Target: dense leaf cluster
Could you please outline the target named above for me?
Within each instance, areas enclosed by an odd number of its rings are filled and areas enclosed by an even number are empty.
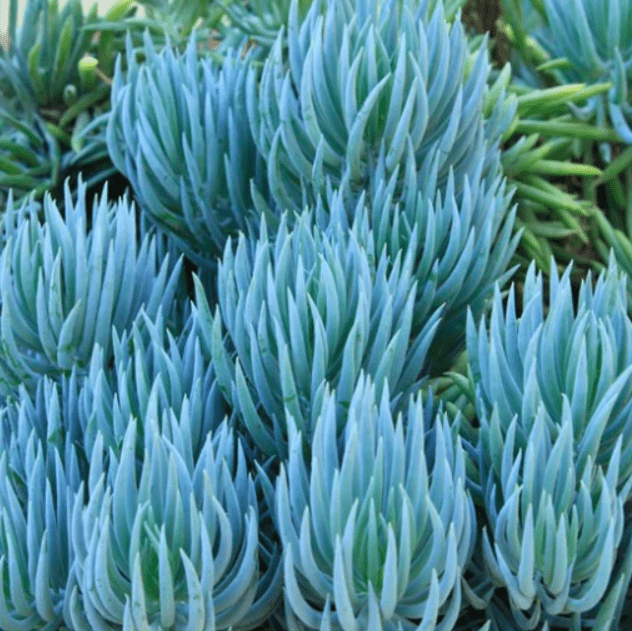
[[[83,14],[78,1],[30,0],[21,29],[11,0],[10,44],[0,62],[0,630],[215,631],[482,631],[626,628],[632,565],[632,325],[630,317],[632,206],[630,104],[627,85],[632,47],[628,0],[503,0],[496,41],[467,31],[458,0],[304,0],[122,3],[105,16]],[[496,62],[502,34],[510,44],[513,66]],[[560,273],[552,252],[578,261]],[[595,189],[582,188],[579,177],[596,176]],[[582,275],[587,260],[602,273]]]

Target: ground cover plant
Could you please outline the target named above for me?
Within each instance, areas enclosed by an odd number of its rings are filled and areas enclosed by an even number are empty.
[[[0,622],[1,631],[221,631],[389,631],[624,630],[632,623],[632,4],[629,0],[269,0],[121,0],[107,14],[83,10],[80,0],[27,0],[24,16],[10,0],[8,46],[0,51]]]

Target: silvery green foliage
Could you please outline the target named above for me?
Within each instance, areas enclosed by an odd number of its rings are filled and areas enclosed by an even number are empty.
[[[608,466],[620,436],[623,441],[617,487],[620,491],[632,477],[632,326],[627,314],[626,277],[619,272],[611,258],[609,266],[599,277],[593,288],[590,277],[581,284],[575,307],[570,278],[570,266],[560,279],[553,263],[549,291],[549,306],[546,318],[541,274],[536,275],[534,264],[529,268],[523,291],[523,313],[519,319],[516,314],[514,288],[510,290],[505,310],[500,295],[496,291],[489,328],[482,319],[477,330],[473,318],[468,318],[467,341],[469,363],[477,393],[478,416],[489,418],[496,407],[503,434],[508,432],[513,419],[517,414],[516,447],[524,450],[537,415],[541,414],[553,441],[561,431],[565,414],[570,414],[578,467],[581,472],[589,457],[598,465]]]
[[[311,203],[324,190],[328,179],[334,188],[343,185],[355,195],[370,187],[372,179],[389,179],[394,172],[403,177],[408,162],[415,171],[416,188],[424,190],[429,171],[437,167],[439,187],[444,185],[452,168],[459,188],[465,173],[473,173],[482,161],[486,176],[495,177],[498,162],[496,142],[513,115],[513,108],[499,98],[490,121],[484,121],[483,110],[489,66],[485,45],[479,49],[467,79],[464,68],[468,55],[468,45],[459,19],[449,28],[439,1],[429,21],[415,1],[333,0],[321,11],[320,3],[314,3],[300,26],[296,1],[291,5],[287,31],[288,48],[285,52],[283,32],[279,35],[259,77],[253,67],[248,82],[248,113],[257,147],[267,160],[270,191],[280,208],[302,210],[305,195]]]
[[[145,235],[138,245],[134,206],[123,199],[112,205],[108,203],[106,190],[94,201],[88,230],[85,186],[80,183],[77,202],[73,202],[70,187],[65,185],[64,217],[49,194],[43,202],[43,222],[39,219],[36,205],[27,202],[19,210],[9,205],[3,219],[3,248],[0,257],[0,279],[2,351],[0,355],[0,392],[6,396],[20,383],[33,384],[43,374],[54,376],[88,364],[95,344],[101,346],[110,357],[112,327],[121,332],[130,327],[141,307],[154,316],[160,308],[168,312],[180,277],[181,260],[171,266],[169,260],[157,261],[155,239]]]
[[[434,414],[432,398],[422,401],[421,395],[409,398],[404,415],[392,418],[387,387],[380,398],[369,379],[360,378],[343,420],[334,394],[328,391],[323,397],[313,435],[310,459],[304,460],[301,434],[291,421],[289,457],[276,482],[276,517],[284,549],[285,600],[288,629],[341,630],[451,630],[454,626],[461,606],[461,574],[469,559],[475,539],[476,523],[473,504],[465,487],[466,476],[464,451],[443,413]],[[340,425],[345,425],[342,440],[337,438]]]
[[[470,177],[465,175],[461,196],[457,197],[455,179],[451,170],[444,191],[435,190],[436,168],[428,179],[428,187],[423,191],[417,190],[412,162],[407,162],[405,196],[398,202],[396,197],[397,175],[393,175],[388,181],[381,181],[369,196],[362,192],[357,203],[345,217],[349,208],[338,191],[330,195],[327,205],[332,216],[339,220],[353,222],[364,242],[371,236],[374,252],[386,251],[394,261],[401,250],[412,256],[415,262],[413,273],[417,282],[412,331],[417,332],[437,308],[445,306],[427,363],[433,372],[440,373],[448,369],[464,345],[467,308],[477,317],[481,315],[492,293],[495,281],[502,285],[512,273],[505,271],[518,243],[519,235],[512,236],[515,211],[507,212],[512,191],[507,191],[506,183],[498,177],[490,187],[481,179],[482,163]]]
[[[291,0],[255,0],[247,3],[237,2],[226,4],[226,13],[230,21],[230,27],[225,31],[222,44],[237,45],[243,45],[250,41],[254,40],[264,56],[268,53],[282,28],[287,22],[291,4]],[[298,9],[299,21],[302,21],[314,0],[298,0]]]
[[[45,191],[57,186],[60,176],[60,160],[61,150],[58,141],[45,126],[45,122],[34,112],[26,111],[13,111],[10,101],[4,98],[0,89],[0,109],[3,115],[0,121],[0,202],[3,206],[23,202],[28,196],[41,197]],[[32,100],[30,93],[27,97]]]
[[[632,21],[632,2],[628,0],[543,0],[548,25],[534,33],[538,41],[553,58],[566,57],[570,66],[559,71],[560,78],[568,83],[582,82],[587,83],[612,82],[612,87],[606,94],[591,98],[581,114],[596,114],[597,122],[603,126],[608,119],[624,143],[632,144],[632,107],[629,94],[632,78],[632,33],[629,26]]]
[[[144,420],[147,428],[141,462],[137,460],[137,420],[130,418],[119,454],[110,451],[104,458],[103,441],[97,440],[91,457],[88,481],[76,494],[70,526],[75,560],[70,578],[67,617],[68,625],[77,631],[122,628],[126,631],[146,629],[245,629],[253,627],[276,607],[281,589],[277,567],[272,564],[262,577],[259,570],[259,526],[255,486],[248,472],[242,447],[232,431],[224,423],[212,437],[208,435],[196,461],[193,465],[184,458],[178,445],[183,439],[184,430],[161,433],[156,419],[151,415]],[[86,489],[90,499],[83,501]]]
[[[228,52],[221,67],[209,57],[198,59],[196,39],[192,37],[185,52],[179,55],[168,44],[159,54],[155,51],[150,36],[145,33],[145,63],[139,64],[128,40],[127,73],[123,73],[119,57],[112,87],[112,110],[107,129],[108,149],[113,163],[130,181],[144,211],[159,225],[180,242],[180,246],[194,259],[209,261],[222,252],[227,236],[247,227],[251,211],[250,182],[253,177],[259,190],[264,190],[263,171],[249,128],[245,105],[245,83],[248,60],[243,60],[240,49]]]
[[[44,379],[39,382],[35,398],[31,399],[25,389],[21,387],[19,400],[1,409],[2,438],[0,461],[0,578],[3,588],[0,592],[0,628],[6,631],[18,631],[56,628],[62,622],[67,580],[74,557],[69,539],[69,521],[74,495],[80,484],[81,474],[79,458],[72,437],[78,426],[76,416],[76,399],[60,396],[57,386],[50,380]]]
[[[306,212],[297,219],[293,229],[288,231],[286,214],[282,218],[275,240],[269,239],[263,221],[260,238],[253,245],[241,236],[234,254],[228,243],[218,270],[218,308],[212,318],[201,283],[197,282],[197,307],[201,333],[211,350],[218,381],[223,394],[239,414],[258,447],[267,455],[285,455],[287,448],[286,414],[290,415],[309,444],[320,401],[328,384],[336,388],[337,401],[341,409],[348,405],[362,369],[372,377],[380,394],[386,379],[394,396],[404,394],[416,384],[423,373],[427,353],[439,321],[441,309],[435,309],[412,334],[416,285],[413,275],[413,257],[400,253],[393,262],[384,253],[378,258],[373,250],[370,238],[366,249],[360,245],[357,235],[334,221],[326,232],[312,226],[311,213]]]
[[[189,465],[196,461],[208,433],[214,431],[229,413],[216,381],[212,363],[202,349],[194,318],[188,318],[183,329],[177,336],[173,335],[160,311],[153,321],[142,310],[129,331],[119,335],[113,331],[113,369],[100,348],[95,349],[86,379],[79,395],[80,413],[85,449],[90,452],[97,437],[101,435],[106,447],[115,449],[119,447],[130,416],[141,420],[153,413],[161,425],[179,423],[187,417],[187,440],[178,446],[181,455]],[[144,430],[142,423],[138,427],[141,443]]]

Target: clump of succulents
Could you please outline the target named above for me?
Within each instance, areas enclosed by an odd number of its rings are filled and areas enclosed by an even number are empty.
[[[144,451],[141,463],[136,459],[137,421],[130,418],[119,455],[110,452],[106,468],[102,444],[97,441],[90,459],[89,500],[84,502],[85,485],[81,486],[75,497],[70,526],[75,560],[68,586],[68,624],[80,631],[97,628],[110,629],[139,629],[155,627],[185,630],[196,624],[202,628],[231,629],[250,628],[253,615],[266,617],[260,605],[271,614],[281,593],[274,566],[268,567],[266,576],[259,576],[259,522],[256,493],[239,440],[225,423],[207,438],[194,465],[184,460],[177,446],[182,437],[164,435],[159,431],[155,418],[150,416],[143,421],[154,430],[145,432]]]
[[[127,53],[127,71],[123,72],[119,58],[112,88],[112,109],[107,130],[108,149],[115,165],[129,180],[143,210],[156,223],[170,234],[191,257],[198,261],[209,262],[222,252],[227,237],[241,229],[246,230],[254,214],[250,190],[252,178],[260,188],[266,188],[261,178],[264,169],[249,130],[245,102],[245,83],[248,62],[238,49],[226,54],[220,67],[211,57],[198,58],[196,38],[191,37],[185,53],[179,54],[168,45],[158,53],[146,32],[143,63],[138,63],[129,39]]]
[[[465,488],[465,455],[444,414],[435,415],[432,398],[410,397],[403,415],[392,416],[387,388],[379,398],[370,380],[361,378],[344,415],[343,439],[336,439],[341,420],[335,394],[328,391],[322,399],[312,440],[310,457],[304,458],[300,431],[290,422],[291,431],[289,457],[276,482],[276,516],[285,551],[284,569],[286,614],[290,629],[343,629],[347,631],[363,629],[453,629],[461,605],[461,574],[470,557],[475,538],[476,524],[473,504]]]
[[[354,206],[345,203],[343,193],[335,191],[329,195],[326,212],[320,203],[315,214],[353,225],[363,244],[377,253],[387,252],[393,262],[403,251],[414,260],[413,275],[417,282],[412,331],[417,331],[437,308],[443,307],[442,316],[428,358],[428,371],[438,374],[449,368],[464,346],[465,319],[468,307],[477,317],[484,312],[496,282],[503,284],[513,271],[507,268],[521,236],[513,234],[515,209],[508,212],[512,191],[507,189],[506,182],[498,177],[490,187],[481,178],[482,162],[471,177],[465,176],[461,195],[457,196],[454,172],[450,171],[444,191],[436,186],[437,167],[429,176],[427,189],[421,191],[416,189],[414,170],[407,167],[405,197],[398,201],[396,197],[397,178],[396,174],[376,187],[372,195],[362,193]]]
[[[290,414],[309,443],[319,404],[328,383],[335,387],[338,406],[347,408],[362,370],[371,375],[380,394],[387,382],[397,395],[411,390],[423,376],[427,353],[441,314],[440,307],[429,314],[413,334],[413,310],[416,294],[412,258],[401,253],[394,262],[385,255],[376,256],[370,238],[366,249],[361,246],[356,235],[334,221],[327,232],[314,228],[311,213],[307,212],[298,218],[292,231],[287,228],[287,216],[283,216],[275,239],[269,238],[264,222],[259,239],[251,245],[242,234],[234,254],[229,241],[218,269],[218,308],[212,318],[201,283],[197,282],[197,306],[201,331],[211,349],[218,381],[224,396],[237,409],[256,444],[266,455],[285,454],[287,447],[286,415]]]
[[[483,498],[487,520],[483,542],[483,558],[493,586],[506,588],[517,627],[532,628],[540,618],[562,625],[564,617],[594,621],[596,606],[603,601],[612,613],[630,572],[615,564],[623,552],[624,506],[632,488],[632,454],[630,448],[630,394],[632,390],[632,324],[627,315],[626,280],[612,263],[593,286],[590,279],[581,285],[575,307],[568,268],[560,279],[552,265],[548,312],[544,306],[542,280],[532,264],[525,280],[522,317],[516,315],[514,289],[510,291],[506,310],[497,291],[488,329],[483,320],[477,330],[471,317],[468,323],[468,354],[480,427],[478,444],[470,449],[479,466],[478,490]]]
[[[513,117],[512,103],[498,99],[489,122],[482,116],[489,66],[486,46],[481,46],[468,73],[465,67],[470,52],[459,19],[448,27],[441,2],[437,2],[431,17],[426,20],[424,8],[411,1],[378,3],[369,1],[335,0],[323,12],[320,3],[314,3],[299,26],[297,2],[291,4],[287,28],[287,50],[281,32],[266,60],[261,76],[252,68],[248,85],[248,112],[257,146],[267,162],[270,190],[279,208],[301,210],[305,200],[313,202],[318,194],[324,193],[328,181],[334,187],[344,186],[353,197],[398,172],[402,180],[408,168],[413,168],[418,189],[425,189],[429,171],[436,167],[439,185],[446,183],[450,170],[454,171],[459,192],[464,174],[473,173],[482,161],[486,178],[497,174],[497,140]],[[402,194],[400,180],[397,195]]]
[[[114,34],[107,32],[96,34],[101,24],[123,18],[130,10],[130,0],[119,2],[102,18],[98,18],[96,2],[85,15],[81,0],[67,0],[61,4],[55,0],[26,0],[21,26],[17,25],[17,2],[10,0],[7,50],[0,49],[0,102],[3,113],[0,125],[0,155],[10,159],[11,163],[0,161],[0,195],[5,196],[11,187],[25,195],[32,192],[39,197],[47,190],[57,193],[64,179],[85,170],[87,180],[99,183],[114,172],[100,137],[86,136],[82,133],[93,119],[106,109],[110,91],[107,73],[111,72],[111,57],[120,46]]]
[[[50,133],[41,119],[33,112],[15,112],[0,94],[0,103],[3,110],[0,115],[0,203],[4,206],[22,201],[29,195],[40,196],[57,185],[60,171],[60,148],[57,139]]]
[[[2,408],[0,415],[2,430],[0,449],[0,578],[4,589],[0,590],[0,626],[4,629],[41,629],[55,627],[62,623],[66,596],[66,583],[74,561],[74,555],[70,541],[70,517],[74,496],[79,488],[82,473],[81,448],[72,443],[81,438],[72,400],[61,395],[60,390],[50,379],[44,379],[38,383],[37,393],[33,400],[23,388],[16,402]]]
[[[213,365],[203,347],[193,318],[188,318],[181,332],[177,337],[172,334],[161,311],[153,320],[143,310],[130,329],[119,335],[113,330],[112,339],[113,353],[110,359],[100,347],[95,348],[79,397],[80,417],[84,435],[83,444],[90,451],[99,433],[107,447],[116,447],[130,417],[141,419],[151,414],[170,423],[177,419],[187,418],[189,436],[184,444],[178,446],[186,462],[194,462],[206,438],[230,412],[225,404],[215,377]],[[141,426],[138,433],[144,433]]]
[[[591,98],[585,107],[576,111],[583,116],[595,116],[599,126],[603,127],[607,120],[624,143],[632,145],[632,106],[628,93],[632,72],[632,38],[629,31],[629,25],[632,18],[632,3],[627,0],[574,0],[567,2],[559,0],[545,0],[541,4],[545,24],[534,32],[534,37],[551,59],[565,58],[566,63],[556,70],[562,83],[612,83],[611,87],[606,94]]]
[[[1,393],[7,397],[21,382],[33,386],[42,375],[55,376],[88,365],[95,345],[100,346],[108,357],[112,351],[112,326],[121,333],[131,326],[142,306],[152,317],[161,309],[168,314],[180,275],[181,261],[157,260],[155,238],[146,233],[138,244],[134,205],[123,199],[112,205],[108,202],[106,191],[94,202],[89,230],[85,186],[80,182],[77,201],[73,202],[70,187],[66,186],[64,216],[49,194],[43,201],[43,221],[38,214],[38,205],[28,199],[21,207],[8,206],[3,217],[0,283],[0,328],[2,335],[2,350],[0,354]]]
[[[80,60],[91,51],[93,34],[88,27],[97,21],[97,4],[93,5],[88,14],[84,15],[81,0],[66,0],[60,10],[59,3],[51,0],[27,0],[21,28],[17,29],[15,23],[11,25],[9,49],[0,53],[0,77],[11,86],[13,93],[20,97],[20,101],[23,107],[35,104],[40,108],[49,109],[72,105],[91,87],[86,84],[87,76],[81,74]]]
[[[505,312],[498,292],[495,297],[489,329],[482,319],[477,329],[472,317],[468,322],[468,358],[477,394],[477,409],[481,415],[490,418],[495,407],[504,432],[508,431],[514,417],[518,416],[517,445],[526,447],[528,432],[541,403],[548,429],[556,436],[566,414],[571,413],[574,440],[581,462],[588,458],[605,467],[610,461],[619,437],[624,438],[618,487],[626,485],[632,473],[632,450],[629,439],[632,429],[629,419],[632,408],[632,324],[627,315],[626,279],[611,260],[610,266],[599,278],[593,288],[590,278],[581,284],[575,307],[569,267],[560,279],[553,264],[549,290],[549,305],[545,316],[542,277],[532,265],[526,277],[522,298],[524,307],[520,319],[516,314],[515,289],[510,291]]]
[[[632,567],[632,322],[628,317],[630,282],[615,266],[632,248],[617,229],[632,226],[624,183],[632,183],[632,112],[627,94],[630,0],[529,0],[540,19],[535,39],[520,31],[523,0],[504,0],[498,28],[544,78],[595,83],[538,90],[519,83],[510,64],[491,67],[502,42],[467,34],[458,11],[464,0],[137,0],[123,0],[102,18],[83,14],[79,1],[29,0],[21,31],[16,28],[17,0],[10,0],[10,46],[0,57],[0,628],[9,631],[222,631],[545,631],[626,628]],[[575,283],[577,267],[560,274],[548,250],[594,236],[586,260],[617,244],[609,266],[598,279]],[[615,158],[602,174],[595,166],[563,163],[595,142],[612,142]],[[524,236],[519,262],[532,252],[551,272],[548,289],[533,263],[505,294],[503,284],[516,272],[510,262]],[[577,176],[601,174],[594,193],[576,201]],[[90,202],[87,192],[115,169],[116,179]],[[619,200],[601,216],[589,204]],[[126,179],[131,188],[120,200],[112,189]],[[570,118],[595,115],[597,125]]]
[[[225,9],[229,23],[226,29],[222,29],[222,43],[229,42],[237,42],[246,45],[254,43],[263,53],[267,54],[282,30],[287,25],[289,16],[292,10],[296,11],[298,23],[302,23],[313,4],[318,4],[321,12],[325,3],[321,0],[298,0],[294,9],[291,0],[255,0],[247,3],[234,2],[225,4]],[[454,19],[461,6],[465,4],[465,0],[448,0],[443,3],[446,20],[450,22]],[[431,13],[436,5],[436,1],[426,2],[418,2],[414,3],[418,10],[418,14]],[[364,4],[364,0],[359,0],[356,4],[359,8]]]

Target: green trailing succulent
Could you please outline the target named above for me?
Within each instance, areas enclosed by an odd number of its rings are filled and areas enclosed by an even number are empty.
[[[82,73],[80,62],[93,48],[93,36],[88,27],[97,22],[97,4],[93,5],[88,14],[84,15],[81,0],[66,0],[60,10],[58,0],[27,0],[21,28],[12,23],[9,33],[9,50],[0,54],[0,82],[6,95],[8,90],[18,97],[22,107],[35,107],[49,112],[54,117],[54,110],[71,106],[93,87],[94,77]],[[100,96],[102,100],[107,93]]]
[[[22,201],[29,195],[39,197],[56,186],[60,176],[61,164],[60,160],[61,150],[58,141],[50,132],[41,118],[33,112],[23,113],[13,112],[11,106],[0,96],[0,202],[3,206]]]
[[[89,232],[85,186],[79,183],[78,202],[73,202],[70,188],[66,185],[64,217],[49,194],[43,201],[43,221],[38,217],[38,206],[30,199],[19,208],[9,205],[3,219],[0,283],[2,350],[0,357],[1,393],[8,397],[21,382],[33,387],[42,375],[57,376],[76,367],[87,367],[95,345],[99,345],[108,358],[112,351],[112,326],[121,333],[131,326],[142,306],[151,317],[161,308],[168,314],[180,276],[181,262],[157,261],[155,238],[146,233],[138,244],[134,206],[123,198],[113,205],[107,201],[107,191],[94,201]]]
[[[287,22],[290,11],[291,0],[256,0],[249,2],[235,2],[229,0],[223,4],[223,8],[228,18],[229,25],[224,29],[222,43],[234,46],[247,46],[253,41],[264,56],[268,53],[283,27]],[[303,21],[314,0],[298,0],[297,8],[299,21]]]
[[[574,307],[569,267],[560,279],[552,266],[548,311],[545,317],[542,278],[531,265],[522,293],[523,311],[520,318],[516,317],[514,289],[510,291],[506,310],[497,291],[488,329],[483,320],[477,330],[472,317],[468,322],[468,356],[480,427],[477,445],[470,444],[470,453],[477,462],[479,479],[473,483],[484,503],[487,522],[483,546],[485,566],[493,586],[506,588],[516,625],[523,629],[533,628],[542,617],[555,625],[612,618],[631,576],[622,559],[630,554],[623,543],[624,529],[623,506],[632,491],[632,456],[630,446],[630,394],[632,390],[632,324],[627,315],[626,280],[612,263],[593,286],[590,279],[581,285]]]
[[[628,95],[629,83],[632,78],[632,37],[629,27],[632,16],[632,3],[628,0],[573,0],[566,2],[559,0],[545,0],[541,3],[544,10],[545,24],[534,32],[534,37],[551,59],[564,59],[565,63],[556,70],[561,83],[610,83],[611,87],[606,94],[591,98],[584,108],[576,110],[581,117],[595,116],[598,125],[604,127],[608,121],[623,143],[632,144],[632,104]]]
[[[147,32],[144,49],[145,63],[138,63],[128,39],[127,72],[123,73],[119,58],[112,88],[112,109],[107,128],[107,145],[114,164],[129,180],[143,210],[152,220],[169,233],[194,260],[208,263],[221,253],[227,237],[241,229],[246,230],[254,214],[250,190],[252,177],[259,188],[264,188],[262,163],[250,134],[245,107],[245,82],[248,63],[237,50],[225,56],[220,69],[211,57],[198,58],[196,39],[192,36],[184,54],[175,53],[169,45],[158,54]]]
[[[83,131],[107,106],[110,90],[106,74],[111,71],[110,57],[119,45],[108,32],[95,34],[102,22],[121,18],[129,9],[130,1],[119,2],[100,20],[95,3],[86,15],[81,0],[67,0],[60,6],[58,0],[27,0],[21,26],[17,28],[16,1],[10,0],[9,44],[7,50],[0,49],[0,109],[4,110],[0,119],[0,157],[11,159],[11,166],[0,160],[0,194],[6,195],[10,186],[25,195],[32,191],[39,197],[47,190],[56,190],[67,176],[86,170],[86,178],[99,183],[113,173],[111,162],[101,149],[103,145],[98,138],[84,136]]]
[[[215,0],[138,0],[144,10],[144,18],[138,20],[139,24],[150,27],[154,36],[170,38],[176,41],[184,41],[196,27],[201,26],[209,37],[220,25],[220,21],[224,13],[220,3]]]
[[[558,1],[503,0],[503,14],[510,40],[515,47],[513,88],[518,92],[519,119],[514,130],[526,135],[515,142],[503,161],[509,178],[518,179],[518,195],[523,201],[519,222],[525,226],[522,261],[526,269],[531,258],[535,258],[542,269],[548,269],[548,261],[552,255],[562,264],[575,260],[576,276],[592,267],[599,270],[607,261],[612,248],[625,271],[632,269],[630,238],[632,234],[632,197],[628,193],[631,184],[632,140],[632,105],[628,92],[631,78],[632,38],[629,28],[632,5],[628,0],[586,0]],[[561,97],[561,108],[541,99],[548,93]],[[547,180],[567,176],[561,187]],[[581,183],[569,179],[571,175],[583,177]]]
[[[370,239],[366,249],[360,245],[358,237],[334,221],[327,233],[313,226],[311,213],[306,212],[298,218],[292,231],[287,228],[287,215],[283,216],[275,240],[269,239],[264,222],[259,239],[253,245],[241,236],[234,254],[229,242],[218,270],[218,306],[213,318],[201,282],[196,282],[198,320],[202,334],[211,350],[219,385],[225,397],[239,414],[257,446],[268,456],[283,455],[287,452],[287,414],[291,415],[306,441],[310,442],[321,398],[329,384],[336,389],[336,397],[341,410],[348,406],[362,370],[371,375],[380,394],[388,381],[394,394],[403,394],[415,387],[423,376],[428,351],[440,318],[441,307],[430,312],[414,333],[412,329],[416,293],[412,257],[401,254],[393,262],[384,254],[377,258]]]
[[[374,630],[453,629],[461,606],[461,573],[468,562],[475,541],[476,523],[473,504],[465,487],[465,455],[444,414],[434,412],[432,398],[410,397],[403,415],[392,416],[387,388],[379,398],[371,381],[361,377],[342,420],[334,392],[326,392],[319,407],[310,457],[304,458],[301,433],[291,421],[289,457],[276,482],[276,516],[285,551],[284,564],[286,617],[289,629],[339,629],[345,631]],[[344,425],[342,440],[337,440],[339,426]]]
[[[302,24],[298,23],[298,3],[291,4],[287,30],[287,51],[280,33],[260,74],[251,68],[248,86],[248,113],[257,147],[267,162],[270,191],[280,209],[301,210],[306,200],[313,203],[329,183],[354,197],[399,173],[397,196],[404,194],[401,189],[407,169],[414,169],[417,189],[425,189],[429,172],[438,164],[437,181],[443,187],[452,169],[460,193],[464,175],[476,171],[481,161],[484,165],[483,176],[492,180],[498,172],[497,142],[514,117],[514,104],[499,97],[488,121],[483,115],[489,65],[486,47],[481,45],[467,74],[468,46],[460,20],[448,27],[440,1],[429,19],[425,20],[425,3],[388,1],[380,4],[368,1],[334,0],[322,14],[319,2],[313,4]]]

